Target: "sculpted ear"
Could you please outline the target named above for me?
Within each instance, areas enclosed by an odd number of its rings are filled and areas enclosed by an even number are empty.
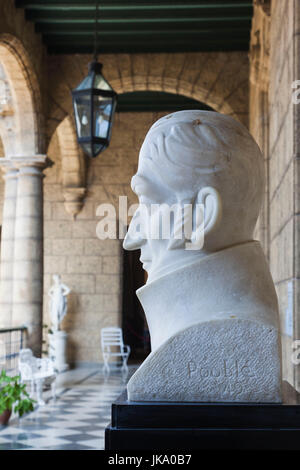
[[[192,209],[193,229],[190,237],[186,237],[191,241],[185,243],[185,248],[189,250],[200,250],[203,248],[205,237],[213,231],[217,226],[222,216],[222,207],[221,198],[217,190],[211,187],[203,187],[198,193],[194,201]]]
[[[204,209],[204,236],[206,236],[210,233],[216,228],[220,221],[222,216],[222,203],[221,198],[218,192],[215,188],[211,187],[203,187],[199,192],[197,198],[197,203],[203,205]]]
[[[205,237],[209,234],[216,228],[220,221],[222,216],[222,205],[221,198],[217,190],[212,187],[203,187],[198,193],[195,198],[193,203],[185,205],[183,221],[183,227],[182,222],[180,218],[180,226],[175,231],[175,225],[173,232],[177,231],[181,233],[182,227],[184,230],[184,237],[179,237],[179,239],[172,237],[168,245],[168,249],[171,250],[184,248],[188,250],[200,250],[203,248]]]

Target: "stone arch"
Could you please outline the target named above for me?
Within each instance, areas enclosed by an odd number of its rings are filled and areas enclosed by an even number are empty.
[[[9,34],[0,34],[0,72],[1,86],[5,94],[0,111],[0,130],[5,150],[5,157],[17,156],[21,157],[28,156],[33,156],[43,152],[44,148],[44,122],[42,110],[42,102],[39,84],[28,55],[20,40]]]
[[[172,54],[122,54],[106,55],[102,57],[104,75],[117,93],[121,93],[141,90],[164,91],[183,95],[193,98],[210,106],[219,112],[231,115],[246,125],[248,124],[248,96],[249,64],[247,52],[198,52],[200,53]],[[73,56],[56,56],[50,57],[49,68],[49,74],[55,73],[56,79],[50,83],[49,94],[49,111],[47,125],[47,135],[49,140],[58,125],[67,115],[73,115],[72,105],[71,90],[77,86],[87,74],[88,64],[91,60],[91,56],[75,55]]]
[[[146,90],[151,91],[162,91],[170,93],[183,95],[189,98],[192,98],[198,101],[206,104],[217,111],[235,116],[235,113],[230,104],[223,100],[218,96],[213,94],[209,96],[207,89],[200,85],[198,85],[196,90],[192,89],[189,82],[185,80],[177,80],[170,77],[164,77],[161,83],[157,83],[157,77],[151,76],[146,77],[142,76],[134,76],[136,84],[132,87],[132,77],[126,77],[122,80],[111,80],[110,83],[115,90],[120,90],[122,89],[127,92],[142,91]]]
[[[77,139],[73,119],[68,115],[59,125],[56,130],[61,154],[62,176],[63,193],[65,201],[64,204],[66,210],[74,219],[83,206],[83,200],[86,190],[86,160],[83,152],[77,143]]]

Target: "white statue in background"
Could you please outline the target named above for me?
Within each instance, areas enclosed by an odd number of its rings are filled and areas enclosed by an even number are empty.
[[[60,276],[54,273],[53,278],[54,283],[51,287],[48,293],[50,298],[49,305],[50,316],[52,325],[52,329],[54,332],[59,331],[61,323],[67,312],[67,296],[70,292],[70,288],[61,282]]]

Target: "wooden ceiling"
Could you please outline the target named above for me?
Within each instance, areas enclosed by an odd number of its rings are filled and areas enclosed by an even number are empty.
[[[186,52],[205,51],[240,51],[249,49],[250,30],[253,11],[252,6],[252,0],[129,0],[99,0],[98,43],[98,50],[99,54],[112,53]],[[34,22],[36,31],[41,34],[50,54],[92,53],[94,46],[95,12],[96,0],[15,0],[17,8],[23,8],[28,21]]]

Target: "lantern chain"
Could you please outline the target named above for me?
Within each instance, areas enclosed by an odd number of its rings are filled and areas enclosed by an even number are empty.
[[[96,0],[95,3],[95,21],[94,38],[94,61],[97,61],[98,53],[97,41],[98,39],[98,0]]]

